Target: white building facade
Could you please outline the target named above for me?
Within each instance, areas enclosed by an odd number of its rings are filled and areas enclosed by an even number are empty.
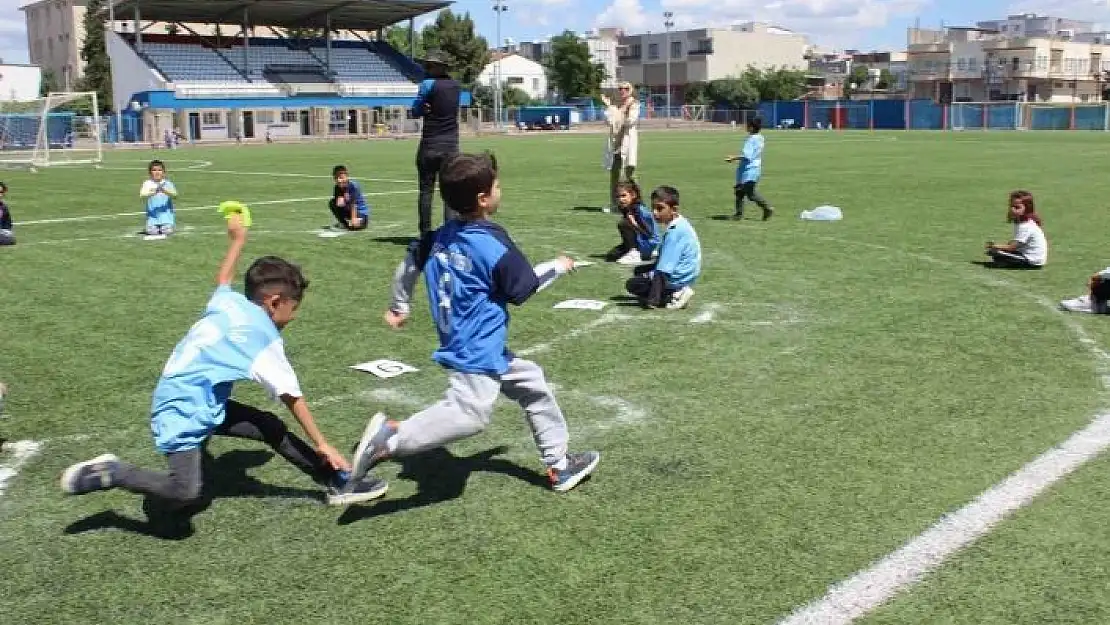
[[[548,91],[548,83],[545,68],[539,63],[517,54],[513,53],[501,56],[495,54],[494,60],[484,67],[478,78],[478,83],[494,88],[497,83],[499,63],[501,84],[507,87],[511,87],[521,90],[531,98],[537,100],[546,98]]]

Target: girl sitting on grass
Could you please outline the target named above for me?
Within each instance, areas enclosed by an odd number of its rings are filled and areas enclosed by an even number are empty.
[[[1017,190],[1010,193],[1010,203],[1007,214],[1008,221],[1015,224],[1014,236],[1008,244],[997,245],[993,242],[986,242],[986,254],[991,257],[993,267],[1016,269],[1042,269],[1047,262],[1048,252],[1048,243],[1042,227],[1042,220],[1036,211],[1033,195],[1027,191]]]

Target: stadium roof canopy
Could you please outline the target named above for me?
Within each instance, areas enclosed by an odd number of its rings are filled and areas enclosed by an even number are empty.
[[[137,6],[142,19],[162,22],[242,24],[245,10],[249,12],[250,25],[289,28],[325,28],[329,16],[332,29],[368,31],[376,30],[416,16],[448,7],[453,2],[441,0],[114,0],[115,17],[117,21],[131,19]]]

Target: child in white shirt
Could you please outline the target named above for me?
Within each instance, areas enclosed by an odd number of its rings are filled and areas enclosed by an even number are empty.
[[[1006,244],[998,245],[993,242],[986,242],[986,254],[991,257],[993,266],[1002,268],[1019,269],[1042,269],[1047,262],[1048,252],[1048,242],[1042,227],[1042,220],[1036,211],[1033,195],[1027,191],[1018,190],[1010,193],[1010,203],[1007,214],[1008,221],[1016,224],[1012,240]]]

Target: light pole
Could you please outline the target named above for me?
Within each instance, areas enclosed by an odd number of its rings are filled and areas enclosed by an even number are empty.
[[[502,113],[502,96],[503,88],[501,70],[501,15],[509,9],[504,0],[495,0],[492,8],[497,13],[496,24],[496,50],[497,58],[495,62],[495,80],[496,84],[494,90],[494,110],[497,120],[496,124],[498,129],[503,128]]]
[[[666,126],[670,128],[672,99],[671,92],[671,43],[670,32],[674,25],[673,18],[673,12],[668,11],[664,13],[664,23],[666,34],[666,41],[665,45],[666,49]]]

